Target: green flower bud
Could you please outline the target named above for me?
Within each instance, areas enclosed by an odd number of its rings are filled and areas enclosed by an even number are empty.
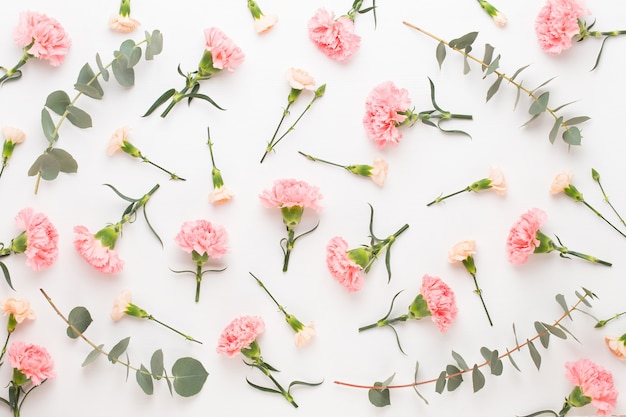
[[[591,403],[592,398],[584,395],[580,386],[576,386],[572,391],[566,401],[574,407],[582,407],[586,405]]]
[[[365,268],[370,263],[372,254],[371,248],[362,247],[350,250],[347,253],[348,257],[354,262],[363,268]]]
[[[97,232],[94,236],[97,239],[101,241],[102,245],[110,249],[114,249],[116,242],[119,237],[121,227],[120,223],[113,225],[108,225],[102,229]]]
[[[351,165],[346,167],[347,170],[352,173],[366,177],[371,177],[372,175],[372,170],[375,168],[369,165]]]
[[[487,178],[485,178],[475,182],[469,186],[470,190],[476,192],[482,190],[490,189],[492,187],[491,183],[492,183],[491,179]]]
[[[282,207],[281,211],[284,223],[288,229],[292,229],[300,223],[304,211],[304,207],[298,206],[294,206],[290,207]]]
[[[564,194],[565,194],[577,202],[582,202],[584,199],[582,193],[580,193],[574,185],[571,184],[563,190]]]
[[[427,303],[422,294],[418,294],[418,295],[414,300],[409,307],[409,318],[412,319],[422,319],[420,318],[431,316],[432,314],[428,307]]]

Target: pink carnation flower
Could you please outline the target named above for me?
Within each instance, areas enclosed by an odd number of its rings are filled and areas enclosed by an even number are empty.
[[[402,133],[398,129],[399,124],[405,120],[406,116],[398,113],[406,111],[411,104],[407,89],[398,89],[392,81],[387,81],[380,84],[371,91],[366,99],[365,108],[365,114],[363,118],[363,124],[369,138],[374,141],[375,145],[379,148],[383,148],[387,144],[397,145],[402,137]]]
[[[48,60],[52,66],[59,66],[63,61],[71,45],[71,41],[64,29],[57,20],[48,17],[44,14],[31,11],[27,11],[20,14],[20,20],[18,25],[14,31],[14,39],[17,45],[23,48],[33,43],[27,52],[40,59]]]
[[[363,285],[363,274],[361,266],[350,259],[348,255],[348,243],[342,238],[338,236],[331,239],[327,246],[327,253],[326,260],[328,268],[334,278],[350,292],[354,292],[360,290]]]
[[[431,317],[442,333],[446,332],[448,328],[457,316],[458,310],[455,300],[455,296],[451,288],[446,284],[439,277],[424,275],[423,278],[420,292],[423,296],[432,315]]]
[[[109,274],[114,274],[119,272],[123,269],[124,261],[120,259],[117,253],[114,249],[104,246],[100,240],[95,238],[85,226],[76,226],[74,229],[75,236],[74,245],[79,254],[93,267],[98,271]]]
[[[223,331],[218,340],[217,353],[221,353],[226,354],[231,357],[239,353],[242,348],[249,348],[259,335],[265,331],[265,324],[261,317],[253,316],[241,316],[233,320]]]
[[[528,256],[533,253],[535,249],[540,243],[536,236],[540,228],[545,221],[547,217],[545,212],[537,208],[533,208],[521,216],[514,224],[510,231],[507,239],[506,248],[509,258],[509,262],[516,266],[523,264],[527,261]]]
[[[318,187],[309,184],[303,181],[299,181],[294,179],[283,179],[275,181],[272,188],[262,192],[259,196],[263,205],[268,208],[276,207],[278,208],[299,206],[298,207],[320,210],[322,208],[317,204],[322,197]]]
[[[24,230],[26,234],[27,245],[25,253],[27,257],[26,263],[35,271],[39,271],[52,265],[56,260],[58,256],[58,233],[55,227],[43,213],[35,213],[32,208],[25,208],[18,213],[15,220],[17,227]]]
[[[218,225],[214,225],[210,222],[206,220],[196,220],[194,221],[188,221],[184,222],[178,234],[176,235],[175,240],[184,251],[191,253],[194,251],[201,255],[207,254],[210,258],[219,258],[228,252],[228,248],[226,244],[227,238],[227,233],[225,228]]]
[[[589,13],[585,8],[582,2],[578,0],[548,0],[539,13],[535,22],[535,30],[540,47],[547,53],[551,55],[556,55],[568,49],[572,46],[572,38],[580,32],[578,21],[580,17]]]
[[[27,377],[28,377],[35,386],[39,385],[46,379],[54,378],[55,374],[53,369],[54,363],[46,349],[40,346],[32,344],[26,344],[20,340],[12,343],[7,353],[9,362],[13,368],[18,370]]]
[[[615,408],[618,394],[614,386],[613,377],[611,373],[600,366],[587,359],[583,359],[575,362],[568,362],[565,364],[566,368],[566,376],[569,381],[576,386],[580,387],[584,396],[591,398],[591,402],[598,410],[597,415],[605,415],[611,412]]]
[[[217,69],[226,69],[231,72],[244,61],[245,56],[241,49],[227,36],[219,29],[214,27],[212,27],[204,30],[206,42],[206,49],[211,52],[213,67]]]
[[[341,62],[348,60],[359,49],[361,37],[354,33],[354,23],[348,16],[341,16],[336,20],[333,13],[320,8],[308,22],[308,27],[309,37],[319,50],[332,59]]]

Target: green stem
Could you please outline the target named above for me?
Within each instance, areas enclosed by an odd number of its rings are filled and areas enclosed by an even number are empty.
[[[292,102],[288,100],[288,103],[283,112],[280,120],[273,135],[266,148],[265,152],[262,157],[259,163],[263,163],[264,160],[268,153],[272,151],[276,144],[274,141],[283,122],[286,117],[289,113],[289,110],[291,106]]]
[[[308,154],[306,154],[300,151],[297,152],[302,155],[308,159],[309,160],[313,161],[320,162],[334,166],[346,169],[348,169],[348,167],[344,165],[339,164],[328,161],[318,158],[312,156]]]
[[[144,318],[146,318],[153,321],[182,336],[186,339],[190,341],[201,344],[203,343],[199,341],[190,336],[185,334],[174,328],[162,322],[155,318],[151,315],[148,315]]]
[[[570,255],[586,260],[590,262],[599,264],[610,267],[613,265],[610,263],[589,255],[574,251],[572,251],[564,247],[556,246],[555,244],[555,249],[560,252],[561,256],[566,257],[565,255]]]
[[[471,191],[471,189],[468,185],[468,187],[458,191],[442,197],[438,197],[426,205],[429,206],[438,203],[444,200],[454,196],[462,193]]]
[[[596,181],[598,184],[600,188],[603,195],[604,201],[609,205],[612,210],[617,216],[621,223],[625,226],[626,226],[626,222],[624,220],[620,215],[615,208],[611,203],[599,179],[599,177]]]
[[[622,35],[626,34],[626,30],[617,30],[615,31],[604,31],[606,32],[598,31],[589,31],[588,34],[590,36],[598,38],[598,37],[605,36],[610,36],[608,37]]]
[[[405,315],[400,316],[390,319],[381,319],[376,322],[359,328],[358,330],[359,332],[378,327],[381,327],[388,326],[396,322],[403,322],[408,320],[409,316],[405,314]]]
[[[200,296],[200,289],[201,285],[202,277],[201,265],[197,265],[196,274],[196,287],[195,298],[195,302],[199,302]]]
[[[479,296],[485,312],[487,316],[490,326],[493,326],[492,320],[488,311],[482,295],[482,291],[479,287],[477,281],[476,274],[474,273],[470,273],[473,279],[475,286],[475,293]]]
[[[287,314],[284,309],[278,302],[265,286],[262,281],[253,274],[250,272],[248,273],[256,280],[258,284],[266,293],[272,300],[283,314],[287,315]]]
[[[213,168],[216,168],[216,164],[215,164],[213,151],[212,146],[213,146],[210,135],[210,129],[211,128],[207,127],[208,140],[207,142],[208,148],[209,146],[211,160]]]
[[[294,246],[295,241],[294,236],[295,232],[293,228],[288,228],[288,236],[286,242],[284,254],[284,260],[283,267],[282,271],[285,272],[287,271],[291,252]]]
[[[273,377],[269,371],[268,372],[264,374],[271,380],[280,392],[283,397],[291,404],[295,407],[293,408],[298,408],[298,405],[293,398],[289,392],[283,388],[277,380]]]
[[[7,332],[7,336],[4,343],[2,350],[0,353],[0,365],[2,362],[2,360],[6,352],[9,340],[12,333],[13,332]]]
[[[168,174],[172,180],[176,180],[185,181],[187,180],[183,178],[158,165],[149,160],[148,158],[140,154],[140,159],[141,157],[142,161],[147,163],[155,167]]]
[[[598,328],[603,327],[611,321],[617,319],[623,315],[626,314],[626,312],[621,312],[623,313],[619,313],[607,319],[601,320],[599,320],[597,324],[593,327]]]
[[[294,130],[296,125],[306,113],[312,106],[314,102],[319,98],[316,94],[311,100],[303,111],[294,122],[287,130],[287,131],[280,136],[274,143],[272,147],[272,148],[276,146],[287,134]]]

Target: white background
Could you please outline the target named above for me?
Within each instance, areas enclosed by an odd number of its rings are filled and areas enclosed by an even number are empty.
[[[27,169],[47,145],[38,118],[48,93],[61,88],[69,93],[85,61],[95,67],[96,52],[107,62],[126,36],[109,31],[107,19],[118,10],[118,2],[24,0],[4,3],[0,23],[1,65],[12,66],[22,54],[11,38],[21,10],[38,10],[58,19],[73,39],[72,49],[59,69],[33,59],[25,65],[23,78],[0,88],[0,124],[20,127],[29,135],[25,143],[18,146],[0,182],[0,236],[6,244],[19,233],[12,222],[17,211],[29,206],[48,215],[60,232],[60,255],[55,266],[34,274],[19,255],[6,258],[17,293],[0,284],[2,295],[30,299],[38,319],[19,327],[12,339],[45,345],[54,358],[57,377],[30,394],[22,415],[106,416],[131,414],[166,415],[176,412],[238,417],[243,415],[480,416],[524,415],[545,408],[558,409],[573,386],[565,379],[564,362],[588,358],[612,371],[619,391],[626,388],[624,365],[607,350],[603,338],[626,333],[626,322],[618,320],[598,331],[592,318],[577,312],[563,324],[581,341],[552,339],[548,351],[536,343],[543,360],[538,372],[525,349],[513,356],[523,372],[519,373],[505,359],[503,376],[486,376],[486,388],[473,395],[470,378],[455,392],[434,393],[434,383],[420,388],[431,404],[427,405],[409,388],[392,391],[392,406],[379,410],[368,403],[367,391],[334,385],[335,380],[368,385],[396,373],[394,383],[412,383],[415,361],[420,363],[419,381],[434,378],[451,362],[453,349],[469,363],[482,362],[480,346],[502,351],[514,347],[513,322],[520,340],[534,336],[533,321],[553,322],[563,312],[553,298],[561,292],[571,304],[582,285],[600,296],[590,313],[602,319],[624,310],[625,240],[582,205],[547,192],[555,174],[566,169],[589,203],[614,220],[589,172],[597,168],[613,204],[625,215],[622,77],[626,39],[609,39],[598,70],[591,72],[601,41],[589,38],[556,58],[541,52],[532,29],[542,0],[495,3],[510,19],[505,29],[499,29],[474,1],[380,1],[376,29],[371,14],[357,16],[356,31],[362,38],[361,50],[347,63],[337,63],[322,55],[307,38],[306,24],[319,6],[344,14],[352,2],[262,0],[261,9],[279,15],[279,24],[267,35],[257,36],[245,2],[191,1],[133,1],[132,15],[143,23],[132,39],[142,39],[143,30],[161,29],[165,40],[163,54],[136,66],[136,86],[127,90],[110,81],[100,102],[82,96],[76,104],[92,115],[94,127],[83,131],[64,122],[58,144],[77,158],[79,171],[42,184],[37,195]],[[404,19],[447,40],[479,30],[474,52],[482,57],[485,42],[494,46],[506,74],[531,63],[519,79],[532,89],[548,79],[552,107],[576,100],[561,112],[566,118],[583,115],[593,117],[583,127],[583,146],[570,148],[559,139],[552,146],[547,139],[552,122],[546,115],[525,128],[530,102],[524,96],[514,111],[516,90],[506,83],[488,104],[484,97],[494,78],[483,80],[477,65],[464,77],[461,56],[450,51],[441,71],[435,60],[436,42],[401,24]],[[182,355],[199,359],[210,373],[202,393],[192,398],[170,397],[164,382],[156,384],[154,397],[146,396],[123,367],[102,359],[83,369],[80,364],[92,348],[65,336],[65,326],[38,290],[43,287],[65,314],[78,304],[88,308],[95,319],[86,336],[108,348],[126,336],[132,336],[128,352],[134,365],[147,364],[153,351],[162,347],[167,369]],[[416,111],[431,109],[427,76],[436,84],[438,104],[451,112],[472,114],[475,119],[448,125],[469,131],[473,138],[445,134],[421,124],[405,130],[400,145],[380,151],[367,138],[361,122],[367,92],[387,79],[408,90]],[[239,68],[202,83],[201,90],[228,110],[220,111],[203,102],[181,103],[165,118],[140,116],[163,91],[184,86],[175,68],[193,72],[204,50],[203,28],[218,26],[242,48],[247,58]],[[82,224],[94,232],[118,218],[127,205],[103,184],[111,183],[124,193],[138,198],[158,182],[161,186],[147,206],[150,219],[166,245],[162,249],[141,218],[126,227],[116,247],[127,266],[116,277],[99,274],[74,251],[72,227]],[[286,385],[292,380],[325,381],[319,388],[294,388],[297,410],[280,397],[255,390],[244,379],[266,384],[259,372],[214,351],[220,332],[233,318],[245,314],[262,315],[268,330],[258,339],[266,360],[283,371],[275,376]],[[410,226],[392,248],[392,279],[389,285],[382,259],[372,269],[361,292],[347,293],[330,275],[325,265],[325,246],[333,236],[342,235],[353,248],[368,242],[368,202],[375,207],[374,232],[386,237],[407,222]],[[393,312],[401,315],[418,291],[424,273],[442,277],[456,293],[460,315],[445,335],[429,319],[396,326],[407,355],[399,353],[390,328],[358,333],[357,328],[383,317],[394,294],[402,289]],[[285,235],[279,211],[262,207],[257,195],[280,178],[296,178],[318,186],[324,196],[321,213],[306,212],[300,232],[320,221],[319,228],[296,243],[288,273],[281,273],[282,257],[278,242]],[[557,234],[568,247],[615,263],[612,268],[559,258],[556,254],[534,255],[520,268],[508,264],[504,246],[511,224],[532,206],[545,210],[549,217],[542,230],[550,236]],[[204,278],[200,303],[193,303],[194,278],[169,272],[194,266],[173,240],[183,222],[202,218],[227,227],[231,252],[212,266],[229,268]],[[290,66],[308,70],[319,84],[327,83],[326,93],[261,166],[258,162],[277,123],[289,91],[284,75]],[[108,316],[115,296],[126,287],[133,292],[135,304],[205,343],[192,344],[154,324],[127,317],[116,324]],[[495,326],[489,328],[471,279],[462,266],[447,263],[447,249],[461,239],[476,239],[478,279]],[[105,151],[110,134],[123,125],[132,127],[131,141],[149,158],[188,179],[171,183],[163,173],[124,154],[108,157]],[[491,165],[502,168],[510,188],[507,195],[465,193],[432,208],[424,205],[441,193],[450,193],[486,176]],[[341,164],[369,164],[378,155],[389,161],[389,175],[383,188],[339,169],[304,160],[298,150]],[[248,273],[259,276],[288,311],[307,323],[313,320],[319,332],[311,344],[298,350],[292,343],[293,331]],[[236,198],[225,206],[211,206],[206,198],[212,187],[206,129],[211,128],[216,161]],[[600,0],[588,3],[600,31],[625,28],[626,3],[616,0]],[[304,94],[293,108],[291,122],[309,99]],[[0,371],[0,386],[11,379],[7,363]],[[596,410],[589,406],[570,415],[593,415]],[[626,403],[620,397],[615,414],[626,414]]]

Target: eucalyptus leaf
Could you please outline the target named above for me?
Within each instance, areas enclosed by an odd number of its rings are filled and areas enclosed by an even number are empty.
[[[145,32],[146,37],[147,41],[147,45],[145,55],[145,60],[152,60],[154,56],[155,56],[161,53],[163,48],[163,36],[159,30],[154,30],[151,35],[147,32]]]
[[[513,110],[516,110],[518,104],[521,96],[522,86],[522,82],[520,82],[518,88],[517,86],[516,98],[514,104]]]
[[[535,120],[541,115],[539,114],[534,114],[529,120],[525,122],[522,126],[523,127],[529,124]]]
[[[490,362],[491,358],[491,350],[485,347],[481,347],[480,350],[481,355],[482,355],[485,360],[485,361]]]
[[[471,70],[467,56],[465,55],[463,60],[464,64],[463,74],[465,75],[469,73]],[[467,49],[466,47],[466,52],[469,53],[470,46]]]
[[[557,294],[555,297],[556,301],[567,314],[567,315],[571,320],[571,317],[567,303],[563,294]]]
[[[575,295],[577,296],[580,301],[588,307],[592,307],[591,303],[587,300],[586,299],[580,292],[576,291],[575,290]]]
[[[543,346],[543,347],[547,349],[549,345],[549,337],[550,335],[546,328],[540,322],[536,321],[535,320],[534,325],[534,326],[540,339],[540,341]]]
[[[65,112],[67,108],[71,103],[70,98],[67,93],[61,90],[57,90],[49,94],[46,100],[45,106],[57,114],[62,116]]]
[[[453,350],[451,354],[461,369],[465,370],[469,369],[468,365],[467,364],[463,358],[462,359],[461,355],[454,351]]]
[[[103,90],[97,79],[96,75],[89,64],[87,62],[82,68],[79,74],[75,87],[77,90],[82,92],[90,97],[97,99],[101,99],[104,94]],[[84,91],[77,87],[77,86],[81,85]]]
[[[137,47],[135,42],[131,39],[123,41],[120,47],[119,53],[123,55],[126,59],[125,62],[126,68],[133,68],[139,61],[141,57],[141,49]],[[139,54],[137,57],[137,51],[138,50]]]
[[[546,85],[554,79],[557,77],[553,77],[548,80],[544,82],[534,89],[532,91],[533,93],[538,90],[542,87]]]
[[[569,120],[565,121],[565,125],[570,126],[582,123],[587,121],[591,119],[590,117],[586,116],[577,116],[579,117],[575,117],[568,119]]]
[[[440,70],[441,68],[446,56],[446,48],[444,42],[439,42],[439,43],[436,49],[436,57]]]
[[[510,78],[512,81],[524,70],[530,66],[530,64],[527,65],[522,67],[517,70]]]
[[[512,357],[512,353],[507,350],[507,356],[508,357],[511,364],[518,372],[521,372],[520,368],[518,366],[515,361],[514,361]]]
[[[58,139],[58,134],[55,130],[56,128],[50,114],[48,110],[44,107],[41,113],[41,121],[43,132],[47,139],[51,144]]]
[[[127,58],[122,55],[118,55],[112,63],[112,68],[114,76],[117,81],[120,85],[125,87],[129,87],[133,86],[135,81],[135,77],[133,68],[128,68],[128,62]]]
[[[108,83],[109,77],[109,72],[106,67],[103,66],[100,55],[96,53],[96,63],[98,67],[104,81]]]
[[[393,380],[395,376],[395,373],[394,373],[384,381],[382,383],[381,387],[386,388],[390,385]]]
[[[9,271],[5,264],[2,262],[0,262],[0,269],[2,269],[3,274],[6,281],[10,288],[14,291],[16,291],[15,290],[12,284]]]
[[[67,119],[75,126],[83,129],[92,127],[92,121],[91,117],[88,113],[81,109],[72,105],[67,107]]]
[[[566,327],[559,323],[558,326],[561,329],[572,337],[576,342],[581,343],[580,340],[578,340],[574,334],[569,331]]]
[[[484,387],[485,383],[485,378],[481,371],[479,370],[477,365],[475,364],[472,371],[472,377],[473,391],[474,393],[478,391]]]
[[[499,67],[500,55],[498,55],[494,61],[490,63],[483,77],[483,79],[487,77],[489,75],[495,72]],[[499,75],[498,78],[501,78]]]
[[[580,130],[575,126],[571,126],[565,130],[562,136],[563,140],[570,145],[581,145],[582,136]],[[587,300],[583,300],[583,302],[585,301]]]
[[[414,383],[412,387],[416,394],[428,405],[429,403],[427,399],[417,390],[417,386],[418,382],[417,379],[419,368],[419,363],[420,362],[416,361],[414,376]]]
[[[498,376],[502,374],[503,370],[503,364],[500,358],[499,359],[499,354],[498,350],[495,350],[491,352],[490,361],[489,359],[491,374]]]
[[[528,340],[527,341],[530,355],[535,365],[538,370],[540,369],[541,361],[541,356],[538,351],[534,345],[532,341]]]
[[[546,323],[542,323],[542,324],[550,333],[551,334],[559,338],[563,339],[567,339],[567,335],[564,331],[559,328],[552,325]]]
[[[464,35],[459,38],[454,39],[449,42],[449,47],[462,50],[469,46],[471,46],[477,37],[478,32],[471,32]]]
[[[125,352],[128,347],[130,341],[130,337],[126,337],[118,342],[109,352],[108,356],[108,360],[112,362],[112,363],[116,363],[118,360],[119,356]]]
[[[158,380],[163,377],[165,371],[164,366],[163,352],[160,348],[153,353],[151,358],[150,365],[152,375],[154,379]]]
[[[494,82],[489,88],[486,97],[486,102],[488,102],[498,90],[502,82],[503,78],[501,77],[497,77],[497,78]]]
[[[58,161],[60,171],[66,173],[77,173],[78,165],[74,158],[66,151],[60,148],[54,148],[47,153],[51,155]]]
[[[84,367],[95,361],[101,354],[101,349],[105,346],[101,343],[98,347],[93,349],[87,356],[81,365],[81,367]]]
[[[436,382],[435,391],[440,394],[442,393],[446,385],[447,380],[446,375],[446,371],[442,371],[438,377]]]
[[[519,352],[520,348],[519,347],[520,343],[519,343],[516,331],[516,327],[514,323],[512,324],[512,328],[516,345],[519,348],[517,349]]]
[[[89,326],[93,321],[89,311],[85,307],[81,306],[77,306],[71,310],[68,316],[68,321],[78,332],[83,333]],[[72,338],[76,338],[79,336],[72,328],[68,326],[67,331],[68,337]]]
[[[388,388],[380,389],[375,388],[371,388],[368,392],[368,398],[371,404],[377,407],[383,407],[387,406],[391,404],[390,399],[390,391]],[[373,386],[378,387],[382,387],[383,383],[379,382],[375,382]]]
[[[139,385],[144,392],[144,393],[148,395],[152,395],[154,391],[153,381],[149,372],[145,366],[142,363],[140,367],[136,372],[136,380]]]
[[[28,174],[30,176],[40,175],[45,180],[53,180],[57,177],[60,170],[60,166],[57,160],[53,156],[45,152],[38,157],[29,169]]]
[[[549,100],[549,92],[544,92],[532,103],[529,109],[529,114],[533,115],[537,115],[545,111],[546,111]]]
[[[491,62],[493,56],[494,48],[493,46],[489,44],[485,44],[485,50],[483,59],[483,63],[489,66]],[[485,66],[482,66],[482,71],[484,72],[486,68]]]
[[[577,101],[572,101],[559,106],[553,109],[552,111],[555,113],[567,106],[572,104],[576,102]]]
[[[560,128],[563,121],[563,117],[561,115],[555,122],[549,134],[549,139],[551,143],[554,143]]]
[[[102,99],[103,95],[94,87],[89,85],[80,83],[76,83],[75,85],[74,83],[74,88],[81,93],[98,100]]]
[[[184,397],[190,397],[200,392],[209,374],[198,360],[188,357],[177,359],[172,368],[172,374],[175,378],[173,383],[174,389],[178,394]]]

